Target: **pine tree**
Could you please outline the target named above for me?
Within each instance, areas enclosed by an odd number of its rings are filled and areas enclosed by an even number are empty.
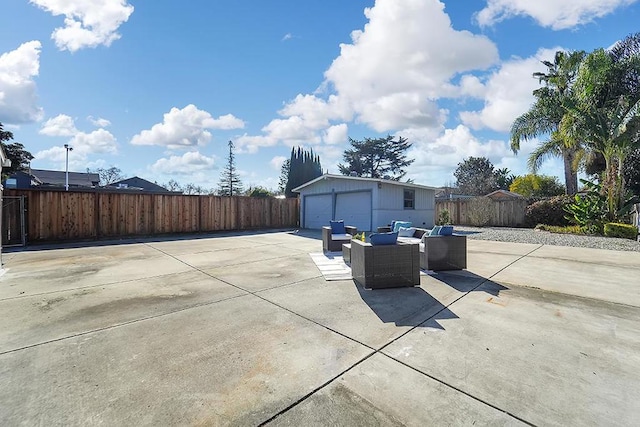
[[[297,194],[292,192],[293,189],[322,175],[322,169],[319,156],[314,154],[312,149],[307,151],[299,147],[297,149],[292,147],[291,156],[289,163],[289,170],[287,182],[285,188],[285,197],[297,197]]]
[[[243,185],[237,173],[235,162],[235,157],[233,152],[234,144],[230,140],[228,144],[229,148],[229,152],[228,161],[224,169],[221,174],[218,189],[218,195],[225,196],[231,196],[243,194]]]

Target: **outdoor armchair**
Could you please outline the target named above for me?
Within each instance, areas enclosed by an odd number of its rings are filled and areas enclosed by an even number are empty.
[[[344,233],[335,233],[334,231],[336,227],[327,226],[323,226],[322,229],[323,251],[326,252],[335,252],[342,251],[342,244],[346,243],[350,243],[352,238],[357,232],[357,227],[351,226],[344,226],[344,231]],[[339,231],[343,231],[343,230],[336,230]]]

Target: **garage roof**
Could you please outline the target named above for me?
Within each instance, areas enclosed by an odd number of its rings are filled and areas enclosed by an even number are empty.
[[[299,192],[306,187],[310,186],[319,181],[324,180],[343,180],[358,181],[371,182],[401,186],[405,188],[411,188],[432,190],[436,190],[439,188],[405,182],[402,182],[388,179],[372,178],[348,176],[343,175],[325,174],[297,187],[292,190],[294,192]]]

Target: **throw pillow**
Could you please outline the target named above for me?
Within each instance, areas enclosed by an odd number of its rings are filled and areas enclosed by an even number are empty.
[[[439,234],[445,236],[451,236],[453,232],[453,226],[449,225],[444,225],[446,226],[442,226],[442,227]]]
[[[330,221],[331,231],[332,229],[332,234],[346,234],[346,231],[343,220],[339,220],[341,221]]]
[[[394,221],[393,225],[392,232],[398,232],[401,227],[407,228],[411,227],[412,223],[411,222],[403,221]]]
[[[372,233],[369,238],[370,238],[370,242],[372,246],[379,245],[391,245],[396,244],[397,240],[398,234],[397,232],[393,232],[389,233]]]
[[[400,227],[398,231],[398,237],[413,237],[416,229],[413,227],[406,228],[404,227]]]

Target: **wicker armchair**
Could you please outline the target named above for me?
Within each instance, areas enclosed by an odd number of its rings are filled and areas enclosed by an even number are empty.
[[[467,265],[467,245],[466,236],[456,235],[446,236],[439,235],[435,236],[428,236],[423,239],[425,249],[420,251],[420,267],[425,270],[455,270],[466,269]]]
[[[342,243],[348,243],[351,241],[351,237],[357,234],[357,227],[349,226],[345,226],[345,228],[347,235],[336,239],[334,235],[332,239],[331,227],[327,226],[323,226],[322,229],[323,251],[326,252],[333,252],[342,251]]]
[[[366,288],[376,289],[381,288],[412,286],[420,285],[419,252],[419,246],[417,245],[399,243],[394,245],[379,245],[375,246],[354,239],[351,243],[351,260],[352,278]]]

